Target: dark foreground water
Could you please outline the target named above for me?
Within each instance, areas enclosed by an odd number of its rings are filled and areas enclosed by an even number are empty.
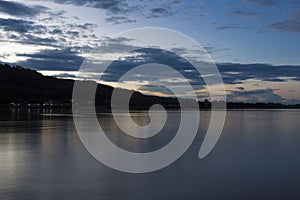
[[[2,111],[0,125],[0,200],[21,199],[47,199],[51,200],[62,199],[78,200],[87,199],[113,200],[174,199],[243,199],[300,199],[300,110],[268,110],[228,111],[225,127],[220,139],[210,155],[201,161],[197,156],[209,121],[210,111],[202,111],[199,132],[193,144],[185,154],[173,164],[162,170],[147,174],[126,174],[111,169],[98,162],[85,150],[76,133],[71,115],[65,114],[49,114],[50,111],[43,110],[20,111],[16,110]],[[131,138],[124,138],[120,141],[120,131],[113,122],[112,117],[108,114],[101,114],[101,123],[111,139],[124,148],[134,151],[141,152],[159,148],[172,139],[172,133],[177,127],[178,113],[170,113],[171,119],[164,129],[160,140],[149,141],[140,143]],[[144,112],[134,114],[134,118],[139,124],[147,123],[148,117]]]

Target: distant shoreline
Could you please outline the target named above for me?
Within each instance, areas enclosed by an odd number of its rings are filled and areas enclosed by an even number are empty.
[[[299,104],[293,105],[275,104],[271,103],[238,103],[229,102],[227,105],[226,109],[229,110],[248,110],[257,109],[261,110],[280,109],[300,109],[300,105]],[[72,105],[68,104],[55,105],[51,105],[53,106],[47,105],[48,106],[35,104],[29,105],[24,105],[20,104],[22,105],[0,105],[1,110],[2,109],[22,109],[20,110],[29,109],[63,109],[70,110],[72,109]],[[138,106],[134,106],[130,108],[130,111],[145,111],[149,110],[149,107]],[[111,111],[110,106],[106,105],[102,106],[96,106],[96,111],[102,111],[109,112]],[[208,103],[204,105],[203,106],[202,102],[199,102],[199,109],[202,110],[211,110],[211,103]],[[180,106],[171,106],[173,107],[164,106],[166,111],[178,111],[180,110]]]
[[[70,109],[74,103],[81,103],[74,101],[72,95],[74,80],[60,79],[53,77],[44,76],[36,71],[19,67],[12,67],[8,65],[0,65],[0,107],[6,108],[45,109],[57,108]],[[96,83],[98,88],[95,92],[95,103],[97,111],[111,111],[110,107],[112,92],[116,90],[131,96],[129,108],[132,110],[149,110],[150,107],[155,104],[160,104],[167,110],[179,110],[180,107],[178,99],[171,97],[163,97],[147,95],[143,94],[139,91],[135,91],[118,88],[114,88],[110,86]],[[291,104],[273,103],[271,102],[267,103],[259,102],[255,103],[235,102],[227,102],[227,110],[236,109],[300,109],[300,104]],[[203,101],[198,101],[199,108],[202,110],[211,110],[211,103],[208,99]],[[226,102],[212,102],[216,105],[222,105]],[[183,99],[188,106],[190,99]],[[89,87],[90,81],[83,82]],[[87,101],[83,104],[88,104],[92,101]]]

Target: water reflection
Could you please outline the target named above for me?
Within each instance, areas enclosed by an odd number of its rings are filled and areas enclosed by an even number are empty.
[[[300,128],[299,124],[300,110],[275,110],[229,111],[223,133],[218,144],[207,158],[200,161],[197,157],[210,117],[210,111],[202,111],[198,136],[193,144],[186,154],[172,165],[160,171],[148,174],[133,175],[121,173],[108,168],[92,158],[83,147],[75,131],[72,118],[69,112],[64,112],[45,110],[29,110],[31,111],[17,110],[1,111],[0,131],[0,199],[134,199],[281,199],[290,198],[299,199],[300,161],[298,153],[300,149]],[[177,128],[176,123],[178,113],[169,113],[171,121],[164,128],[159,137],[148,140],[134,140],[133,138],[120,136],[120,131],[109,114],[103,114],[99,115],[101,123],[108,132],[108,137],[114,142],[122,147],[138,151],[145,151],[158,148],[172,139],[171,132]],[[135,113],[134,118],[140,124],[147,123],[148,117],[146,113]]]

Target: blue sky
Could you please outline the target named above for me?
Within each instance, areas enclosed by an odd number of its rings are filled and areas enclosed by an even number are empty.
[[[236,101],[265,101],[289,103],[300,103],[300,97],[299,85],[300,77],[300,2],[295,0],[230,0],[212,1],[204,0],[196,1],[192,0],[186,1],[169,0],[165,1],[127,0],[22,0],[5,1],[0,0],[0,61],[4,63],[18,64],[30,68],[36,69],[45,74],[63,77],[72,78],[90,50],[100,45],[105,41],[116,42],[111,40],[107,40],[110,36],[129,29],[150,26],[169,28],[179,31],[193,38],[205,47],[217,64],[223,76],[229,100]],[[120,41],[121,46],[125,41]]]

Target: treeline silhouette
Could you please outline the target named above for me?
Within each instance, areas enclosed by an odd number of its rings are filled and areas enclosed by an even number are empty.
[[[7,64],[0,64],[0,106],[37,107],[70,107],[71,105],[73,85],[74,85],[74,80],[66,79],[60,79],[50,76],[43,76],[42,74],[30,69],[26,69],[19,66],[12,67]],[[130,109],[148,109],[153,105],[158,103],[169,109],[178,107],[178,102],[176,98],[166,98],[154,96],[144,95],[140,92],[134,91],[130,101]],[[105,109],[110,109],[111,96],[114,89],[113,87],[101,84],[98,84],[95,98],[96,106]],[[132,91],[116,88],[116,90],[121,90],[124,92],[132,92]]]
[[[23,68],[19,66],[11,66],[7,64],[0,64],[0,103],[1,107],[71,107],[73,85],[75,80],[67,79],[60,79],[50,76],[45,76],[33,70]],[[142,110],[143,109],[148,109],[155,104],[161,104],[167,109],[179,109],[180,107],[177,98],[160,97],[147,95],[134,91],[130,101],[130,109]],[[300,108],[300,104],[294,105],[286,105],[278,103],[253,103],[231,102],[227,102],[227,109],[266,109],[289,108]],[[110,109],[111,95],[114,88],[103,84],[98,84],[95,97],[96,107],[100,109]],[[207,100],[204,101],[199,103],[200,109],[211,109],[211,103]],[[116,88],[116,90],[122,90],[122,92],[132,92],[132,91]]]

